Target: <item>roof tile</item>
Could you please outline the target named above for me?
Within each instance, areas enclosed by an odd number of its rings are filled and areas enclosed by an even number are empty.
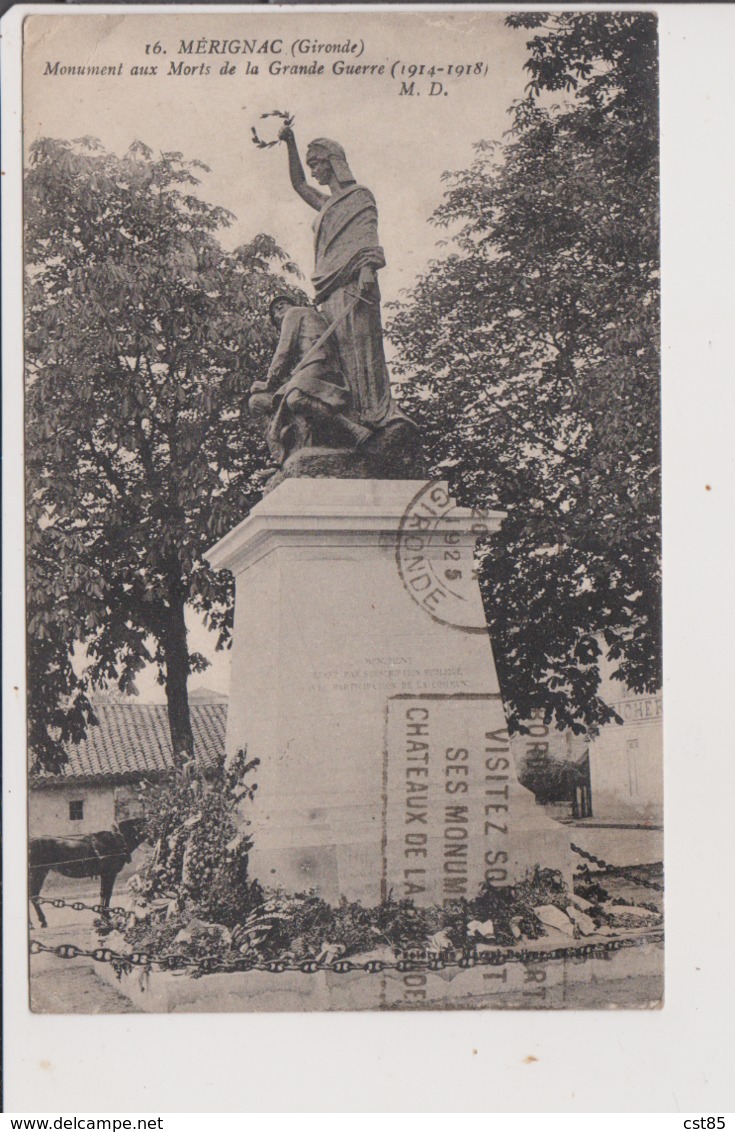
[[[67,745],[68,763],[63,773],[66,778],[87,777],[104,778],[133,773],[159,773],[171,770],[173,763],[166,705],[99,704],[94,706],[99,725],[89,728],[86,736],[80,743]],[[227,703],[200,704],[190,704],[190,713],[196,758],[206,767],[214,766],[219,755],[224,751],[227,710]]]

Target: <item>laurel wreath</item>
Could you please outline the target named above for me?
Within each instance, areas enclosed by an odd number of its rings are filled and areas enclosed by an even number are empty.
[[[287,111],[275,110],[261,114],[261,119],[272,117],[283,119],[284,127],[289,127],[293,124],[294,116]],[[277,139],[270,141],[265,141],[260,138],[254,125],[251,129],[253,144],[262,149],[270,148],[278,144],[281,139]]]

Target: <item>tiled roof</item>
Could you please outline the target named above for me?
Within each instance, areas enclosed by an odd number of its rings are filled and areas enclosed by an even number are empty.
[[[160,775],[173,768],[172,751],[166,706],[155,704],[123,704],[96,704],[94,708],[99,725],[89,727],[86,737],[79,743],[67,745],[68,762],[62,776],[54,776],[56,782],[71,779],[89,781],[119,780]],[[190,704],[190,714],[196,760],[206,768],[214,766],[216,759],[224,750],[227,709],[227,703]]]

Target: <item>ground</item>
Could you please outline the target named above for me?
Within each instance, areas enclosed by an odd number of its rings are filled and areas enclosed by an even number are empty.
[[[94,972],[95,961],[83,958],[61,959],[52,954],[43,953],[30,956],[31,988],[31,1010],[40,1013],[136,1013],[128,998],[100,980]],[[38,929],[35,913],[31,908],[32,936],[50,947],[69,942],[89,950],[99,946],[99,939],[93,927],[94,913],[44,905],[44,910],[49,926],[45,929]],[[95,879],[68,879],[51,873],[44,886],[42,895],[50,899],[61,898],[95,905],[100,900],[99,881]],[[125,880],[132,870],[128,867],[118,878],[112,901],[113,906],[127,907],[128,901],[125,891]]]
[[[135,1013],[136,1009],[125,996],[98,978],[95,972],[95,961],[82,958],[62,959],[50,954],[31,955],[31,1008],[38,1013]],[[649,829],[600,827],[589,821],[570,825],[571,840],[580,847],[614,865],[648,864],[662,860],[662,831]],[[38,929],[35,913],[31,910],[32,936],[51,947],[70,942],[89,950],[101,944],[93,927],[94,913],[45,905],[44,909],[49,925],[45,930]],[[635,1007],[661,998],[660,980],[642,977],[605,985],[605,1002],[598,1001],[599,988],[581,986],[573,1004],[575,1008],[588,1009],[613,1004],[620,1008]],[[93,904],[99,902],[99,882],[95,880],[71,880],[52,874],[44,885],[43,896]],[[616,879],[606,878],[603,882],[611,896],[620,896],[638,902],[659,902],[659,893]],[[111,903],[118,908],[130,906],[125,881],[135,868],[128,866],[119,876]],[[518,1006],[517,1001],[499,996],[493,1001],[496,1008]],[[561,1006],[552,990],[546,1008]]]
[[[647,828],[639,826],[614,826],[610,824],[597,824],[593,818],[567,824],[572,843],[613,865],[649,864],[663,861],[663,831],[661,827]]]

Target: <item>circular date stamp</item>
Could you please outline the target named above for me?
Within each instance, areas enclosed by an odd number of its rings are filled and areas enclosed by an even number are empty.
[[[489,514],[477,509],[459,508],[443,481],[428,481],[413,498],[401,519],[397,537],[396,560],[403,587],[419,607],[437,622],[470,633],[487,633],[487,626],[476,574],[474,549],[477,538],[498,528]]]

